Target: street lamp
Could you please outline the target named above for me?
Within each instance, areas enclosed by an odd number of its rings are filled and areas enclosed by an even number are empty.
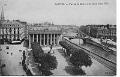
[[[80,44],[80,26],[79,28],[78,34],[79,42],[79,46]]]

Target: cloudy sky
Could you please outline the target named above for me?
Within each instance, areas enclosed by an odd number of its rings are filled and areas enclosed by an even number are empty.
[[[78,25],[91,24],[115,24],[116,22],[116,0],[5,0],[5,3],[8,5],[4,7],[5,17],[6,19],[10,19],[10,20],[14,19],[18,19],[33,23],[34,22],[52,22],[56,24],[74,24]],[[87,3],[91,3],[108,2],[108,4],[104,5],[55,5],[55,3],[84,3],[82,2]],[[2,0],[0,0],[0,8],[2,5]]]

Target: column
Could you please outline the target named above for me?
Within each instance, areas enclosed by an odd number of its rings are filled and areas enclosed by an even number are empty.
[[[55,47],[55,33],[53,37],[53,43]]]
[[[56,37],[56,42],[55,40],[57,46],[57,33],[55,39]]]
[[[59,34],[57,34],[57,45],[59,45]]]
[[[37,41],[38,43],[38,34],[36,34]]]
[[[44,36],[44,44],[42,45],[45,45],[45,33]]]
[[[31,48],[31,36],[29,34],[29,48]]]
[[[33,43],[34,41],[34,33],[33,35]]]
[[[41,33],[40,36],[39,40],[40,38],[40,46],[41,44]]]
[[[49,34],[47,34],[47,45],[49,45]]]
[[[51,36],[50,40],[50,44],[52,44],[52,34],[49,36]]]

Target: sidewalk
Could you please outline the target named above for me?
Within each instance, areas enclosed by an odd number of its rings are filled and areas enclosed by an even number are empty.
[[[65,71],[65,67],[68,66],[69,66],[66,60],[61,54],[61,53],[58,52],[57,48],[54,49],[56,49],[54,54],[52,54],[56,57],[58,64],[57,68],[53,70],[50,71],[52,71],[54,76],[70,76],[70,74]]]
[[[0,55],[1,53],[0,58],[2,60],[2,64],[3,64],[7,65],[3,68],[2,69],[4,73],[4,75],[13,75],[11,76],[15,75],[14,76],[18,75],[16,76],[26,75],[26,74],[22,67],[20,63],[21,61],[22,54],[20,53],[23,53],[18,51],[21,50],[23,51],[24,50],[24,46],[23,48],[22,44],[18,44],[20,45],[2,45],[2,47],[1,45],[2,51],[0,51]],[[6,46],[10,47],[8,48],[10,49],[6,49]]]
[[[26,64],[33,75],[34,76],[41,76],[42,75],[42,71],[41,73],[38,68],[37,67],[37,66],[34,61],[33,58],[32,52],[31,51],[27,51],[27,53]]]

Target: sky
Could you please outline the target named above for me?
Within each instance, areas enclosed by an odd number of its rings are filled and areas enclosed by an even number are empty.
[[[53,22],[55,24],[60,24],[67,25],[65,24],[74,25],[78,25],[95,24],[116,24],[116,0],[4,0],[4,2],[4,3],[8,5],[4,7],[4,14],[6,19],[13,20],[19,19],[23,21],[26,21],[30,23],[34,23],[49,22]],[[99,5],[56,5],[54,4],[61,3],[101,3],[107,2],[107,4]],[[0,0],[0,7],[2,6],[3,2],[2,0]]]

